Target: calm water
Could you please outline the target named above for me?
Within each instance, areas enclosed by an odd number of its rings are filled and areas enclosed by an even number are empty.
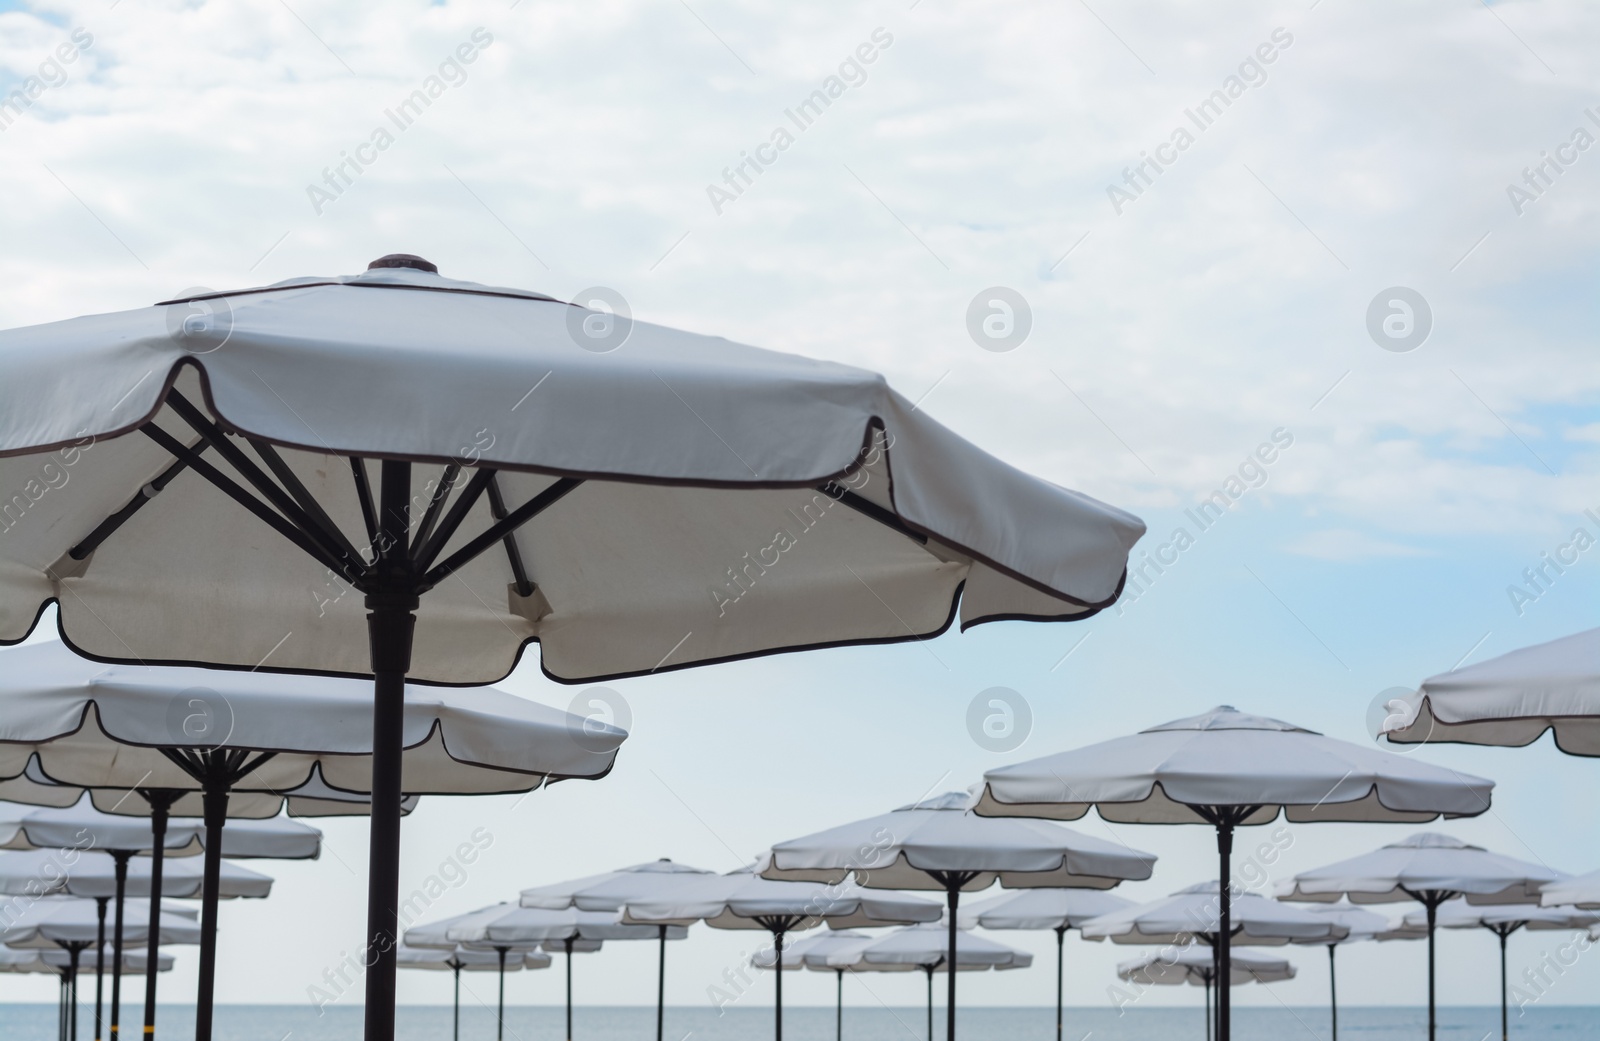
[[[361,1009],[336,1007],[320,1017],[314,1008],[293,1006],[219,1006],[214,1041],[360,1041]],[[1094,1041],[1180,1041],[1205,1037],[1201,1010],[1135,1008],[1120,1018],[1111,1008],[1068,1009],[1066,1031],[1068,1041],[1092,1034]],[[759,1041],[772,1035],[771,1009],[737,1009],[720,1017],[711,1009],[668,1008],[666,1041]],[[962,1036],[970,1041],[1053,1041],[1053,1009],[963,1009],[959,1014]],[[1235,1041],[1329,1040],[1326,1009],[1235,1009]],[[1341,1008],[1340,1035],[1349,1041],[1411,1041],[1425,1036],[1425,1010],[1402,1008]],[[1513,1009],[1512,1036],[1519,1041],[1572,1041],[1600,1037],[1600,1008],[1533,1008],[1519,1021]],[[578,1007],[574,1012],[574,1041],[653,1041],[654,1008]],[[918,1041],[926,1036],[925,1008],[845,1009],[845,1041]],[[53,1005],[0,1006],[0,1037],[10,1041],[54,1041],[56,1009]],[[562,1008],[514,1007],[508,1008],[505,1041],[562,1041],[564,1032]],[[1488,1033],[1498,1038],[1498,1008],[1451,1008],[1441,1010],[1441,1041],[1482,1041]],[[406,1006],[399,1011],[397,1041],[450,1041],[451,1008]],[[785,1041],[831,1041],[834,1036],[833,1010],[805,1006],[785,1011]],[[157,1034],[179,1041],[192,1033],[192,1007],[163,1007]],[[463,1009],[461,1041],[495,1041],[492,1013]],[[92,1039],[92,1008],[87,1017],[80,1013],[79,1036]],[[936,1009],[935,1037],[943,1038],[942,1012]]]

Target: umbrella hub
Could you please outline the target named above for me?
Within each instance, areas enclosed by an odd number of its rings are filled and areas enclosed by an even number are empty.
[[[435,274],[439,273],[436,265],[417,255],[402,253],[384,255],[368,264],[368,270],[388,268],[405,268],[419,270]]]

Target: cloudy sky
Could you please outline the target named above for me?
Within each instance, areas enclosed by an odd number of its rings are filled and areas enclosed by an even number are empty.
[[[336,3],[332,0],[0,2],[0,93],[33,89],[32,104],[0,110],[0,327],[143,305],[195,286],[238,288],[302,275],[354,273],[385,252],[419,252],[451,276],[571,296],[595,285],[621,293],[635,317],[875,369],[961,435],[1027,470],[1139,513],[1151,526],[1135,563],[1186,528],[1194,539],[1119,609],[1073,627],[1005,623],[923,644],[773,658],[615,684],[630,704],[633,734],[612,776],[530,797],[427,804],[408,822],[403,888],[439,870],[440,852],[480,825],[496,840],[440,914],[512,897],[519,888],[662,856],[725,871],[777,841],[974,781],[984,769],[1229,703],[1362,742],[1373,698],[1454,666],[1596,624],[1600,548],[1533,586],[1522,575],[1583,530],[1600,539],[1600,369],[1593,361],[1600,164],[1600,9],[1580,2],[1243,4],[907,0],[839,6],[648,0]],[[279,867],[272,901],[223,909],[220,1000],[295,1002],[361,937],[365,826],[333,822],[322,862]],[[1428,749],[1417,754],[1499,780],[1494,812],[1447,830],[1510,854],[1576,872],[1600,866],[1599,765],[1562,756],[1546,741],[1525,750]],[[1205,830],[1109,827],[1091,818],[1080,825],[1162,855],[1156,878],[1125,893],[1152,898],[1207,877],[1215,862]],[[1348,951],[1340,981],[1364,1002],[1418,1003],[1424,982],[1421,947],[1394,943]],[[668,1000],[698,1005],[750,941],[702,929],[673,952]],[[651,952],[619,945],[585,961],[578,1001],[652,1000]],[[966,731],[968,703],[996,685],[1027,698],[1034,726],[1016,750],[987,752]],[[1295,828],[1278,877],[1403,836],[1394,827],[1326,825]],[[1479,1002],[1494,983],[1493,937],[1465,933],[1441,943],[1443,1002]],[[1186,514],[1275,436],[1285,445],[1220,520],[1202,532]],[[1073,943],[1067,1000],[1101,1005],[1120,949]],[[972,1003],[1044,1004],[1053,996],[1044,970],[962,981]],[[1296,982],[1239,993],[1240,1002],[1319,1004],[1327,981],[1316,949]],[[968,330],[1002,296],[1030,323],[1013,350]],[[529,661],[505,687],[565,707],[579,691],[547,683]],[[1600,968],[1585,961],[1547,1001],[1594,1001]],[[919,981],[881,979],[850,1001],[915,1004]],[[512,981],[513,1002],[558,1001],[556,973]],[[448,976],[404,980],[406,1001],[448,1001]],[[5,979],[0,998],[50,1000],[48,980]],[[788,115],[833,75],[837,97],[814,118]],[[387,115],[433,76],[438,97],[413,117]],[[1512,941],[1513,975],[1551,944],[1522,935]],[[830,1001],[831,980],[797,979],[800,1002]],[[193,956],[184,954],[168,993],[192,987]],[[1047,937],[1006,937],[1045,956]]]

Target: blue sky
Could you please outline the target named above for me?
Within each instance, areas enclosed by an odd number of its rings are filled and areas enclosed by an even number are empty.
[[[1593,59],[1600,14],[1581,2],[1410,5],[1107,3],[1088,8],[1019,0],[969,9],[935,0],[779,8],[741,3],[384,4],[74,3],[0,4],[0,92],[22,83],[78,25],[95,41],[0,139],[1,326],[145,304],[192,285],[240,286],[357,269],[388,251],[428,255],[448,275],[569,295],[588,285],[616,287],[641,318],[877,369],[937,418],[1007,461],[1141,514],[1154,548],[1275,429],[1295,438],[1254,488],[1135,602],[1078,626],[997,625],[923,644],[781,657],[616,684],[633,709],[634,733],[613,776],[526,799],[427,804],[407,823],[406,885],[427,875],[469,822],[490,827],[497,843],[441,915],[507,898],[523,887],[664,855],[725,870],[774,842],[976,780],[985,769],[1229,703],[1362,742],[1371,699],[1457,665],[1599,624],[1600,549],[1592,550],[1519,615],[1506,590],[1600,506],[1600,370],[1593,364],[1600,148],[1585,151],[1519,216],[1505,189],[1577,129],[1600,98]],[[278,867],[279,896],[223,910],[222,1000],[294,1001],[359,935],[363,826],[333,822],[323,862]],[[1600,866],[1595,763],[1561,756],[1545,741],[1525,750],[1430,748],[1417,755],[1498,780],[1494,814],[1443,829],[1572,872]],[[478,26],[494,36],[467,74],[319,214],[307,190]],[[706,191],[880,26],[894,41],[834,105],[719,215]],[[1251,88],[1118,215],[1106,192],[1280,28],[1293,37]],[[1421,948],[1392,943],[1348,952],[1340,979],[1366,1002],[1414,1003],[1423,996]],[[1210,875],[1215,861],[1204,829],[1114,829],[1163,858],[1155,880],[1127,892],[1155,897]],[[983,751],[965,732],[967,703],[993,685],[1018,690],[1035,713],[1028,742],[1006,756]],[[1034,316],[1030,339],[1008,354],[979,350],[964,319],[978,290],[999,285],[1021,292]],[[1365,324],[1369,302],[1394,285],[1421,292],[1434,316],[1427,342],[1407,353],[1380,349]],[[749,939],[702,930],[675,951],[669,999],[696,1004]],[[1494,982],[1492,938],[1467,934],[1441,943],[1443,1002],[1479,1002]],[[1406,829],[1329,825],[1295,828],[1287,874],[1401,837]],[[1100,1004],[1121,948],[1073,944],[1068,1000]],[[962,980],[973,1003],[1047,1003],[1048,972]],[[1298,980],[1238,1000],[1318,1004],[1326,983],[1317,950]],[[596,957],[650,1000],[650,952],[619,946]],[[575,696],[525,667],[505,686],[560,706]],[[1600,969],[1584,962],[1550,1001],[1593,1001]],[[512,1001],[556,1001],[557,980],[533,973],[508,985]],[[49,982],[4,979],[0,998],[49,999]],[[893,1004],[919,1001],[918,981],[882,980],[877,996]],[[447,979],[407,980],[410,999],[447,1001]],[[1548,939],[1514,938],[1513,969],[1537,959]],[[618,1000],[591,973],[578,976],[579,1001]],[[828,1001],[830,980],[799,978],[797,1001]],[[192,958],[182,954],[172,990],[192,984]],[[1044,955],[1046,937],[1012,938]]]

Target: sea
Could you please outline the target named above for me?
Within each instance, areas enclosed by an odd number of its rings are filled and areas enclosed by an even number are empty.
[[[217,1007],[213,1041],[361,1041],[361,1008],[329,1008],[324,1014],[309,1006],[267,1005],[226,1005]],[[1103,1007],[1065,1010],[1064,1041],[1205,1041],[1205,1023],[1202,1009],[1128,1009],[1124,1015]],[[730,1009],[720,1016],[713,1008],[667,1008],[664,1041],[763,1041],[774,1036],[771,1009]],[[958,1038],[973,1041],[1054,1041],[1054,1008],[964,1008],[958,1012]],[[1235,1008],[1234,1041],[1332,1041],[1326,1008]],[[1426,1037],[1426,1009],[1400,1007],[1341,1007],[1338,1034],[1347,1041],[1419,1041]],[[1600,1038],[1600,1007],[1539,1007],[1511,1017],[1511,1037],[1517,1041],[1571,1041]],[[843,1019],[844,1041],[925,1041],[928,1027],[925,1007],[845,1008]],[[654,1041],[654,1007],[575,1007],[572,1041]],[[564,1008],[519,1005],[507,1009],[502,1041],[565,1041]],[[55,1005],[0,1005],[0,1037],[10,1041],[53,1041],[57,1034]],[[1499,1037],[1499,1008],[1495,1007],[1446,1007],[1440,1010],[1439,1041],[1483,1041]],[[450,1006],[402,1006],[397,1017],[396,1041],[453,1041]],[[835,1041],[834,1009],[812,1006],[785,1009],[785,1041]],[[156,1037],[182,1041],[193,1036],[193,1007],[163,1006]],[[462,1009],[460,1041],[498,1041],[493,1011]],[[78,1038],[93,1041],[92,1007],[79,1016]],[[936,1008],[933,1037],[944,1039],[943,1011]],[[125,1023],[122,1034],[137,1038]]]

